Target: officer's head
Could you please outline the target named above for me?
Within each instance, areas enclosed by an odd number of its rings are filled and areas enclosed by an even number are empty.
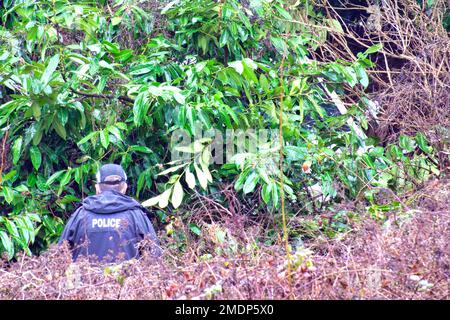
[[[97,194],[109,190],[113,190],[125,194],[127,187],[127,182],[126,184],[127,177],[125,172],[120,165],[112,164],[105,164],[97,171],[96,178],[97,182],[95,186]]]

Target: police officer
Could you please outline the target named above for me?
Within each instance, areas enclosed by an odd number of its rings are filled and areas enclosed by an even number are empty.
[[[99,261],[106,257],[109,262],[114,262],[119,254],[124,255],[125,260],[139,257],[139,250],[137,244],[147,236],[151,242],[151,253],[155,256],[161,256],[161,249],[153,227],[146,214],[146,209],[135,200],[125,194],[127,187],[127,177],[122,167],[114,164],[106,164],[101,167],[96,175],[96,195],[88,197],[83,201],[81,206],[71,216],[62,234],[59,244],[68,241],[74,261],[81,255],[98,257]]]

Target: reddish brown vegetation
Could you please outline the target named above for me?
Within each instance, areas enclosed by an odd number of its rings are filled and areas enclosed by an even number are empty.
[[[241,234],[247,235],[247,241],[240,239],[238,253],[233,254],[227,253],[226,244],[214,244],[223,249],[222,253],[212,253],[212,257],[206,260],[199,257],[194,249],[199,243],[192,242],[187,253],[181,255],[175,251],[167,250],[165,258],[161,261],[156,261],[148,256],[134,262],[115,267],[95,266],[84,261],[72,265],[68,250],[54,247],[39,257],[21,257],[10,266],[3,265],[0,269],[0,298],[5,299],[238,299],[285,299],[291,296],[296,299],[449,299],[449,248],[450,222],[448,210],[450,183],[436,181],[408,198],[416,204],[416,209],[408,213],[399,213],[392,215],[388,223],[381,224],[366,217],[352,232],[339,239],[327,240],[321,237],[305,245],[312,251],[292,274],[292,285],[290,289],[286,272],[286,259],[282,245],[249,249],[248,245],[254,241],[255,231],[242,230]],[[214,241],[214,233],[204,233],[203,241]],[[433,285],[430,289],[419,284],[419,278]],[[308,259],[314,264],[311,268],[305,264]],[[209,228],[220,227],[218,222]],[[227,229],[225,225],[220,225],[221,229]]]

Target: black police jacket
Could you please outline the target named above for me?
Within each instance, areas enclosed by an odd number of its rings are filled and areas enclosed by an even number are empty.
[[[89,256],[94,255],[101,260],[107,256],[108,262],[114,262],[119,254],[124,254],[125,261],[139,256],[139,251],[137,244],[147,236],[152,241],[153,245],[151,251],[154,256],[161,256],[161,250],[156,234],[151,223],[146,215],[146,209],[141,206],[136,200],[119,192],[109,190],[96,195],[88,197],[83,201],[81,206],[73,213],[68,222],[58,243],[60,244],[67,240],[72,249],[73,260],[75,260],[81,255]]]

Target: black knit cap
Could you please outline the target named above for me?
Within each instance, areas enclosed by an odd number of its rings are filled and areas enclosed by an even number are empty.
[[[120,165],[112,164],[104,164],[98,171],[96,176],[97,180],[97,183],[102,184],[117,184],[121,182],[125,182],[127,180],[127,176],[124,170],[123,169]],[[117,176],[117,179],[111,180],[106,181],[106,178],[110,176]]]

